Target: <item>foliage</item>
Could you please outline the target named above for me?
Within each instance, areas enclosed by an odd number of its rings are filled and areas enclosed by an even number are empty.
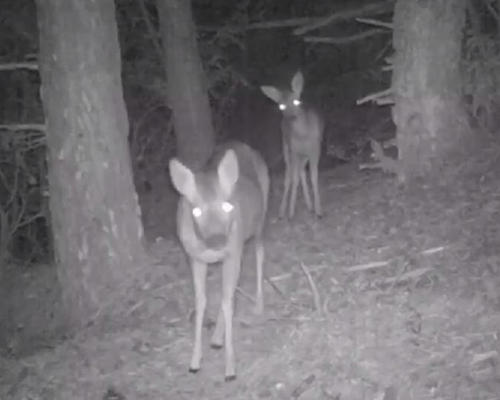
[[[44,259],[49,255],[50,249],[48,222],[49,221],[48,210],[45,151],[43,140],[43,135],[39,132],[28,131],[24,132],[13,132],[7,131],[0,134],[0,219],[1,223],[0,236],[0,262],[10,257],[17,258],[24,262]]]
[[[470,100],[470,109],[471,113],[481,127],[487,129],[493,128],[499,104],[498,100],[500,97],[500,43],[498,34],[481,34],[468,28],[465,35],[464,46],[463,70],[464,76],[464,91],[466,95]]]
[[[156,99],[150,99],[145,101],[140,113],[130,119],[130,127],[129,142],[131,158],[136,184],[147,181],[161,170],[166,171],[168,159],[175,146],[175,140],[173,130],[173,123],[170,110],[161,102]]]

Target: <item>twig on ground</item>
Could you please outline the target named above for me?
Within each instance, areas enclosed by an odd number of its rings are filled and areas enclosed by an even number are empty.
[[[306,276],[311,287],[311,289],[313,293],[314,304],[315,310],[317,313],[321,313],[322,311],[320,296],[315,283],[308,269],[305,265],[304,263],[300,263],[301,267],[303,271]]]
[[[275,282],[280,281],[291,278],[294,273],[295,272],[289,272],[269,278],[269,280]],[[309,272],[313,272],[325,269],[329,267],[328,265],[318,265],[313,267],[309,268]]]
[[[424,255],[429,255],[440,252],[445,250],[448,246],[438,246],[440,247],[436,247],[429,249],[421,251],[421,254]]]
[[[415,279],[419,278],[424,275],[428,272],[432,270],[432,268],[426,267],[410,271],[399,276],[378,280],[379,283],[390,283],[399,282],[410,279]]]
[[[364,264],[352,266],[350,267],[345,267],[344,270],[350,272],[355,272],[368,270],[378,268],[384,267],[389,265],[389,261],[382,261],[378,262],[372,262]]]
[[[285,296],[284,294],[279,288],[271,279],[266,276],[265,279],[274,289],[280,296],[284,298]]]

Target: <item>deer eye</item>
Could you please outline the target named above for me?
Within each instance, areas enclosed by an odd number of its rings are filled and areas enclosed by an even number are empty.
[[[202,213],[202,210],[198,207],[194,207],[192,210],[192,215],[196,218],[197,218],[201,217]]]
[[[298,107],[301,103],[300,100],[297,99],[293,100],[293,102],[294,106]]]
[[[223,202],[221,206],[221,207],[224,212],[229,213],[234,209],[234,207],[231,203],[227,202]]]
[[[287,108],[285,104],[280,104],[279,107],[280,110],[283,111]]]

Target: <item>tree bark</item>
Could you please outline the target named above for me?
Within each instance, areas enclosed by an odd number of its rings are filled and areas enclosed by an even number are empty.
[[[194,168],[201,167],[212,153],[215,142],[215,136],[206,85],[206,81],[197,45],[196,30],[193,19],[190,0],[157,0],[162,41],[164,51],[167,79],[168,103],[173,112],[175,129],[177,141],[177,156],[188,165]]]
[[[395,104],[393,108],[393,118],[397,128],[397,141],[401,170],[404,179],[423,175],[449,163],[455,163],[469,151],[471,132],[462,102],[462,82],[460,69],[462,34],[465,23],[465,0],[397,0],[394,17],[394,40],[395,56],[392,86],[395,97]]]
[[[41,93],[46,117],[50,206],[58,275],[63,291],[63,299],[70,327],[79,327],[95,314],[118,288],[122,289],[143,256],[143,230],[137,196],[133,183],[127,138],[129,127],[122,91],[120,54],[113,0],[37,0],[37,7],[40,42],[39,57],[42,86]]]

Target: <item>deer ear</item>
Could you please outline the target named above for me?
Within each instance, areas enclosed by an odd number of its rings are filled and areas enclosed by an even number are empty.
[[[277,89],[275,87],[269,86],[262,86],[261,89],[264,94],[278,104],[281,103],[281,92]]]
[[[195,177],[192,171],[177,159],[174,158],[169,161],[169,171],[172,182],[177,191],[191,202],[194,202],[194,198],[196,197],[196,182]]]
[[[304,79],[303,74],[299,71],[297,71],[292,80],[291,86],[293,92],[297,98],[300,98],[300,96],[302,92],[304,83]]]
[[[219,182],[220,186],[226,197],[229,197],[233,192],[237,181],[239,177],[239,166],[236,154],[232,149],[227,150],[218,167],[218,174]]]

